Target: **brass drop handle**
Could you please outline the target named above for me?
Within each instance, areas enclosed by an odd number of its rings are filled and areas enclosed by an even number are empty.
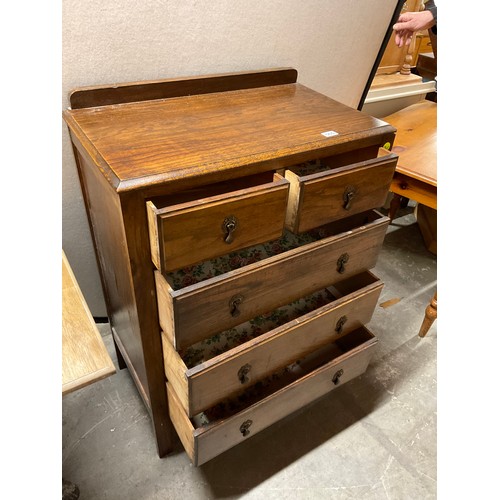
[[[352,186],[347,186],[344,192],[343,197],[344,205],[343,203],[343,208],[346,210],[350,210],[352,202],[356,194],[356,189]]]
[[[332,379],[332,383],[333,381],[334,385],[338,385],[340,381],[340,377],[342,376],[344,372],[343,369],[339,369],[334,375]]]
[[[239,307],[241,304],[243,300],[243,296],[241,295],[235,295],[230,299],[229,303],[229,307],[231,316],[235,317],[239,315],[240,313]]]
[[[238,379],[240,380],[241,384],[248,383],[249,379],[248,375],[251,369],[251,365],[249,364],[245,364],[239,369],[238,374]]]
[[[237,218],[231,215],[225,219],[222,225],[222,227],[224,234],[224,242],[228,244],[232,243],[234,239],[234,233],[236,229],[238,223]]]
[[[345,266],[346,264],[349,260],[349,254],[347,253],[345,253],[341,255],[337,261],[337,271],[341,274],[343,274],[345,271]]]
[[[340,318],[339,319],[336,324],[335,331],[337,334],[341,334],[343,330],[344,326],[347,321],[347,315],[346,317],[345,315]]]
[[[249,427],[252,425],[253,421],[251,420],[246,420],[246,421],[242,423],[239,429],[242,435],[245,437],[250,434],[250,432]]]

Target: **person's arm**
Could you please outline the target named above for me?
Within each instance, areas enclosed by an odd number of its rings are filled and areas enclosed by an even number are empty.
[[[400,47],[410,44],[413,33],[420,30],[429,29],[435,26],[437,22],[437,8],[435,5],[433,0],[430,0],[426,5],[425,10],[418,12],[406,12],[400,15],[398,22],[394,24],[393,29],[395,32],[395,43]]]

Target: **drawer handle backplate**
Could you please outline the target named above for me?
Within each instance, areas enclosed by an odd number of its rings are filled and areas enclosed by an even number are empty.
[[[224,232],[224,242],[228,244],[232,243],[234,239],[234,232],[236,229],[238,222],[235,216],[232,215],[226,218],[225,217],[223,224],[222,223],[222,228]]]
[[[346,317],[345,315],[338,319],[336,326],[335,331],[337,334],[341,334],[343,330],[344,326],[347,321],[347,315]]]
[[[343,196],[343,202],[344,200],[343,208],[346,210],[350,210],[351,206],[353,200],[356,195],[356,189],[352,186],[347,186],[345,189]]]
[[[246,420],[240,427],[239,429],[242,435],[245,437],[250,434],[250,432],[249,427],[252,425],[253,421],[251,420]]]
[[[235,295],[230,299],[229,303],[229,307],[231,316],[235,317],[239,315],[240,313],[239,307],[241,304],[243,300],[243,296],[241,295]]]
[[[344,372],[343,369],[339,369],[334,375],[332,379],[332,383],[333,381],[334,385],[338,385],[340,381],[340,377],[342,376]]]
[[[349,254],[347,253],[343,253],[339,258],[337,262],[337,271],[341,274],[345,272],[345,265],[349,260]]]

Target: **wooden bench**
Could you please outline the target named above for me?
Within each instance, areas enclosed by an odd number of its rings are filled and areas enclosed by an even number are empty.
[[[63,396],[71,392],[114,374],[116,370],[83,296],[66,256],[63,250],[62,255],[62,392]]]

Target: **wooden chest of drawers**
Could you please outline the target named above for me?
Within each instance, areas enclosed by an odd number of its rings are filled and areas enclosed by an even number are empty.
[[[257,72],[84,88],[71,94],[72,109],[63,112],[71,136],[98,260],[120,367],[127,366],[152,417],[160,457],[168,453],[176,432],[194,464],[200,465],[365,371],[376,344],[376,338],[364,325],[369,322],[383,285],[369,270],[374,266],[390,219],[375,211],[384,202],[398,158],[381,147],[393,144],[395,130],[390,125],[352,109],[296,83],[297,72],[291,68]]]

